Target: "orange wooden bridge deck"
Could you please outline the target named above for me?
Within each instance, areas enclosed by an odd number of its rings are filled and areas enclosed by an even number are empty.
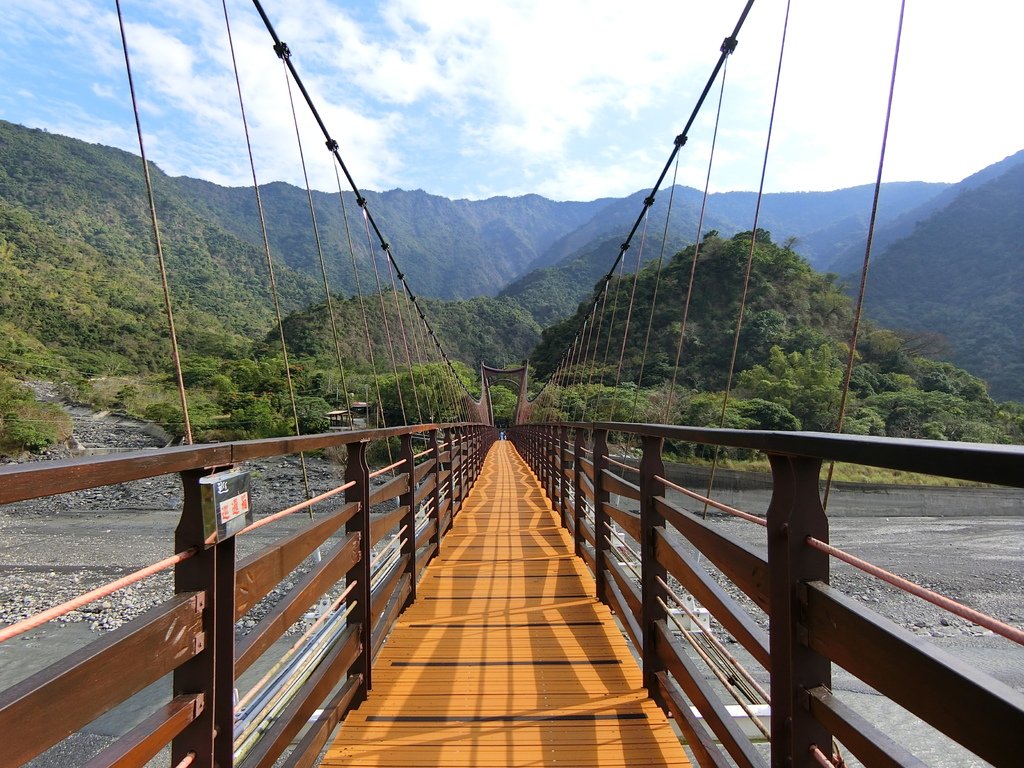
[[[444,542],[444,553],[431,564],[418,588],[418,601],[405,612],[374,664],[373,688],[367,700],[347,717],[321,765],[325,766],[685,766],[689,763],[671,724],[642,688],[641,673],[607,607],[594,599],[595,585],[584,564],[572,555],[572,542],[551,510],[536,479],[509,442],[497,442],[488,455],[482,473]]]

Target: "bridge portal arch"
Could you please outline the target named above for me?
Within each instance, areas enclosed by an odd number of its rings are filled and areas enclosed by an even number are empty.
[[[490,391],[492,385],[498,382],[509,382],[518,388],[517,402],[513,416],[513,423],[518,424],[526,423],[529,419],[533,408],[527,397],[528,377],[528,365],[514,368],[493,368],[481,362],[480,368],[481,384],[481,397],[479,401],[469,398],[468,406],[471,413],[475,413],[479,421],[493,426],[494,422]]]

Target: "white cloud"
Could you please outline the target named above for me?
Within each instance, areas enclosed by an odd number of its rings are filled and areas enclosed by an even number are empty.
[[[505,0],[384,0],[380,4],[265,0],[265,6],[359,184],[368,188],[417,187],[458,196],[536,191],[561,199],[600,196],[647,188],[654,181],[742,6],[742,0],[710,4],[672,3],[648,9],[612,2]],[[1021,67],[1019,47],[991,43],[991,29],[1016,28],[1024,19],[1024,5],[978,2],[966,13],[952,0],[909,0],[885,178],[956,180],[1020,148],[1022,105],[1006,88]],[[876,167],[897,10],[889,0],[865,0],[857,4],[794,3],[766,184],[769,190],[831,188],[872,181]],[[154,160],[168,170],[239,184],[251,183],[220,3],[185,0],[133,0],[124,6],[144,123]],[[0,4],[0,22],[9,32],[0,75],[7,97],[0,97],[5,117],[84,137],[133,135],[116,18],[108,3],[8,0]],[[731,61],[713,189],[752,189],[758,184],[782,25],[782,4],[757,3],[751,13]],[[282,70],[261,21],[245,0],[228,0],[259,179],[302,182]],[[682,183],[703,186],[717,88],[681,152]],[[336,183],[318,130],[300,103],[303,138],[314,187],[332,190]],[[21,89],[37,98],[12,98]]]

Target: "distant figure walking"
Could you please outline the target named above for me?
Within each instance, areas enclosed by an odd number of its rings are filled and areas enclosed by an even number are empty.
[[[503,441],[504,439],[505,441],[505,433],[503,430],[499,432],[499,439]]]

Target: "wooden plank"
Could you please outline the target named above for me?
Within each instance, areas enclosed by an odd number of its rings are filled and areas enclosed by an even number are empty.
[[[202,593],[190,592],[176,595],[145,614],[0,693],[0,733],[8,736],[4,743],[4,759],[16,766],[26,762],[195,656],[202,648]],[[60,712],[60,717],[41,717],[44,712]]]
[[[630,512],[614,506],[609,503],[603,503],[603,510],[607,516],[622,527],[625,532],[636,541],[639,542],[641,538],[640,527],[640,518],[639,514]]]
[[[1024,752],[1024,695],[864,607],[822,582],[812,582],[807,585],[806,627],[809,647],[842,667],[993,765],[1013,765]]]
[[[430,458],[415,466],[414,479],[416,483],[419,483],[427,473],[434,469],[436,462],[435,458]]]
[[[717,621],[766,669],[770,669],[770,657],[767,633],[758,626],[745,610],[686,553],[678,549],[667,538],[664,528],[658,527],[656,531],[655,554],[657,559],[703,607],[707,608]]]
[[[203,694],[177,696],[148,717],[115,742],[96,755],[85,764],[84,768],[130,768],[143,765],[154,757],[197,717],[203,708]]]
[[[751,742],[728,712],[701,670],[671,633],[664,621],[657,621],[654,626],[657,651],[665,666],[703,716],[705,722],[718,738],[726,750],[741,768],[767,768],[767,763],[754,748]]]
[[[348,502],[318,522],[264,548],[241,561],[237,564],[235,598],[235,621],[239,619],[267,594],[318,547],[345,524],[358,510],[358,504]]]
[[[238,766],[242,768],[270,768],[309,719],[320,703],[324,701],[358,656],[360,648],[359,635],[355,627],[349,627],[343,633],[331,651],[316,668],[252,750]]]
[[[383,501],[395,498],[402,494],[407,493],[409,489],[408,475],[403,471],[402,473],[381,485],[377,487],[371,486],[370,500],[369,504],[371,508]]]
[[[386,642],[382,642],[389,620],[383,617],[373,642],[380,651],[373,668],[374,687],[366,701],[348,715],[323,761],[322,766],[385,765],[497,766],[550,764],[579,765],[687,765],[685,755],[670,724],[642,687],[642,676],[608,608],[594,598],[594,582],[582,563],[571,555],[572,541],[509,443],[496,443],[446,542],[443,553],[426,570],[417,588],[417,600],[397,620]],[[383,615],[390,618],[395,601],[390,601]]]
[[[235,677],[246,669],[298,620],[306,610],[332,586],[337,583],[360,558],[360,539],[358,534],[349,534],[321,563],[297,580],[295,587],[268,612],[247,635],[236,643]]]
[[[404,515],[407,514],[408,507],[404,506],[399,506],[388,512],[376,515],[371,515],[370,534],[371,540],[371,544],[376,544],[380,542],[385,533],[389,532],[397,526]]]
[[[770,612],[768,567],[766,551],[754,548],[724,536],[707,523],[667,502],[663,497],[656,497],[654,501],[657,511],[688,540],[734,584],[746,594],[766,613]]]
[[[819,687],[809,691],[809,702],[811,714],[863,763],[881,768],[927,768],[927,764],[920,760],[838,699],[827,688]]]
[[[687,745],[695,754],[698,764],[704,768],[730,768],[731,764],[727,757],[723,754],[701,722],[692,712],[690,706],[674,681],[663,671],[658,671],[656,675],[661,696],[668,710],[685,736]]]
[[[608,469],[603,469],[602,474],[603,486],[605,491],[635,500],[639,500],[640,496],[639,489],[637,485],[626,480]]]
[[[323,708],[322,712],[312,722],[308,730],[283,763],[281,768],[312,768],[317,764],[317,759],[337,725],[345,718],[362,682],[362,676],[356,675],[348,678],[341,688]]]

